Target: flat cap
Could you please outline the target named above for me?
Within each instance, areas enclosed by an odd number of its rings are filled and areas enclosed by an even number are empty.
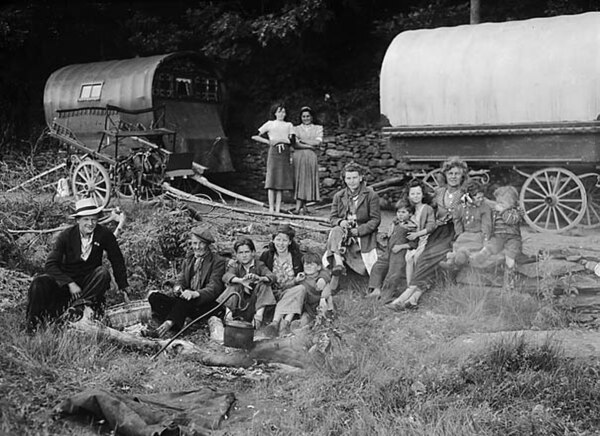
[[[210,244],[215,242],[215,240],[211,232],[208,227],[201,226],[197,226],[193,228],[192,228],[190,232],[193,235],[197,237],[205,242]]]

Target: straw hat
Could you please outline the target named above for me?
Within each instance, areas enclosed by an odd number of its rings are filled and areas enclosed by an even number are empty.
[[[75,213],[69,216],[75,218],[94,215],[100,214],[104,208],[103,206],[98,206],[94,199],[90,198],[85,198],[76,201],[75,206]]]

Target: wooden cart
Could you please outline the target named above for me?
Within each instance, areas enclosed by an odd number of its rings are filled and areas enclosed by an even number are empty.
[[[176,132],[164,127],[165,113],[165,106],[132,111],[108,105],[104,107],[90,107],[66,110],[59,110],[49,129],[49,134],[67,146],[70,163],[71,186],[73,194],[77,199],[87,197],[94,198],[99,205],[106,206],[113,195],[130,198],[146,199],[162,191],[161,184],[164,180],[195,175],[191,153],[175,153]],[[91,118],[96,118],[100,128],[96,134],[100,139],[94,149],[89,145],[89,141],[75,135],[70,127],[77,124],[82,116],[87,124]],[[152,120],[147,126],[142,120]]]
[[[600,120],[600,64],[592,54],[600,51],[600,12],[587,14],[403,32],[394,39],[384,58],[381,74],[381,111],[391,123],[383,131],[396,158],[415,164],[436,166],[450,156],[460,156],[487,178],[489,170],[498,167],[512,168],[526,178],[520,188],[520,203],[525,212],[525,220],[535,231],[562,232],[575,226],[600,227]],[[433,181],[433,171],[425,175],[427,181]]]

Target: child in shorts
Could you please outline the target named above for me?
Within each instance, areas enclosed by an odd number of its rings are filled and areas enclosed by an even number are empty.
[[[396,216],[392,222],[388,231],[388,241],[386,250],[383,255],[379,257],[372,270],[369,280],[369,292],[366,297],[373,298],[379,298],[383,290],[394,292],[399,289],[405,289],[407,285],[406,264],[406,254],[407,250],[415,249],[418,244],[418,240],[409,241],[407,238],[408,233],[416,230],[417,226],[411,219],[415,209],[414,205],[406,198],[402,198],[395,204],[396,212]]]
[[[301,320],[301,325],[306,325],[313,321],[317,317],[319,310],[325,314],[333,312],[333,304],[330,285],[331,277],[331,273],[322,267],[322,257],[317,253],[313,251],[308,251],[303,256],[303,265],[304,271],[301,278],[300,284],[304,285],[306,292],[306,297],[303,309],[304,311]]]
[[[504,285],[505,289],[514,289],[515,283],[515,267],[516,259],[522,252],[522,240],[520,226],[524,212],[518,206],[518,193],[515,187],[509,186],[504,186],[497,188],[494,192],[495,202],[489,202],[493,210],[493,232],[490,239],[479,252],[473,256],[472,261],[480,264],[492,255],[504,252],[505,266]]]

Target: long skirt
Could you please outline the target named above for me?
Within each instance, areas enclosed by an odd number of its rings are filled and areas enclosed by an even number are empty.
[[[439,269],[439,263],[446,259],[446,255],[452,250],[452,243],[455,235],[453,223],[451,221],[438,227],[430,234],[426,245],[416,264],[413,277],[409,284],[415,285],[424,290],[428,288],[433,280],[434,280]]]
[[[292,190],[294,186],[294,174],[292,165],[290,162],[291,153],[289,144],[283,144],[284,146],[283,151],[279,152],[277,145],[270,145],[267,158],[267,168],[265,185],[265,189],[282,190]]]
[[[320,201],[318,167],[317,156],[312,150],[304,149],[294,151],[293,158],[295,181],[295,198],[299,200],[310,201]]]
[[[306,289],[304,285],[300,284],[278,292],[275,291],[278,301],[275,307],[275,312],[274,317],[283,316],[290,314],[301,315],[306,297]]]

